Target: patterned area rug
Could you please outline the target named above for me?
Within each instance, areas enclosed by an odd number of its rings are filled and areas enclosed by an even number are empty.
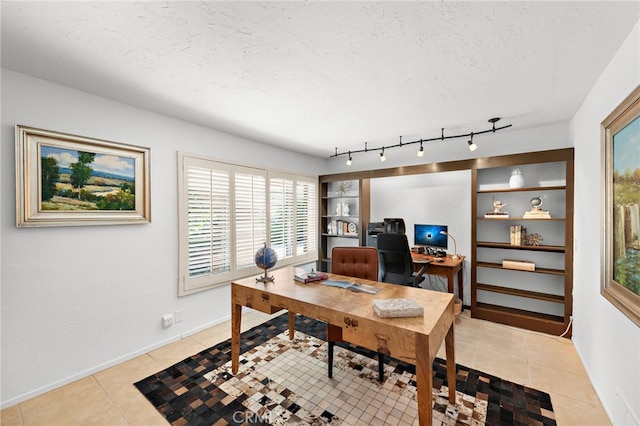
[[[238,373],[232,375],[230,358],[231,348],[230,339],[140,381],[134,384],[172,425],[238,425],[242,424],[345,425],[368,425],[373,424],[410,425],[417,424],[417,407],[414,366],[392,359],[385,361],[385,382],[378,382],[376,353],[348,344],[340,344],[335,347],[333,378],[327,378],[326,349],[326,323],[297,315],[295,339],[289,341],[287,315],[283,314],[242,334],[240,366]],[[556,425],[549,395],[457,364],[456,406],[449,405],[445,361],[436,358],[433,368],[434,425]]]

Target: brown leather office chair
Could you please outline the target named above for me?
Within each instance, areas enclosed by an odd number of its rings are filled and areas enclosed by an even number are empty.
[[[331,273],[377,281],[378,279],[378,252],[376,248],[364,246],[366,247],[335,247],[332,249],[331,262]],[[338,330],[328,325],[327,331],[328,351],[328,377],[332,378],[333,351],[336,341],[340,341],[341,337]],[[379,364],[378,368],[379,376],[379,380],[382,381],[384,376],[383,368],[384,366],[383,355],[378,352]],[[333,333],[338,331],[338,334]]]
[[[331,272],[337,274],[377,281],[378,279],[378,250],[374,247],[360,247],[334,247],[332,251],[331,264]]]

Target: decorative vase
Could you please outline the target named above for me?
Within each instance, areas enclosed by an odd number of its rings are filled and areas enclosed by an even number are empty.
[[[512,174],[509,181],[509,187],[512,188],[523,188],[524,186],[524,178],[519,168],[515,168],[514,170],[513,168]]]
[[[350,208],[348,203],[344,203],[342,212],[343,216],[349,216]]]

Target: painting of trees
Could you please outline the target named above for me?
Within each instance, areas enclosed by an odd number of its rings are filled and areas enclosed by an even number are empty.
[[[613,153],[613,218],[613,252],[614,262],[613,275],[615,280],[623,286],[634,293],[640,295],[640,118],[637,118],[614,136]]]
[[[59,168],[55,159],[50,157],[45,158],[41,158],[42,175],[41,178],[41,201],[49,201],[56,193],[56,184],[59,178]]]

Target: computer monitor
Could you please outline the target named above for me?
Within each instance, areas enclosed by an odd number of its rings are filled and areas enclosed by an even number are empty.
[[[426,246],[446,250],[448,247],[448,236],[440,233],[443,231],[448,232],[448,227],[445,225],[423,224],[414,224],[414,245],[419,246]]]

